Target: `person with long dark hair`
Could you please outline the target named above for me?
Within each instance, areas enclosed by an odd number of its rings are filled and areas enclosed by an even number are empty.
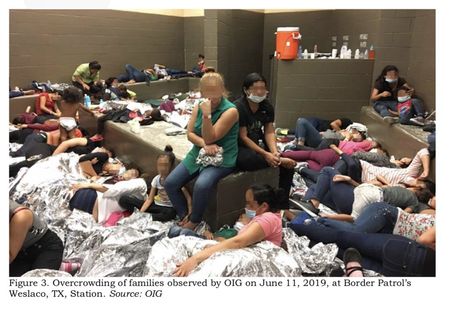
[[[282,239],[282,225],[279,202],[282,202],[285,195],[283,189],[275,189],[268,185],[253,185],[246,191],[246,214],[251,218],[250,222],[243,227],[236,236],[209,247],[195,254],[182,263],[177,265],[174,275],[179,276],[186,276],[201,263],[217,252],[225,250],[244,248],[266,240],[270,241],[276,245],[281,247]]]

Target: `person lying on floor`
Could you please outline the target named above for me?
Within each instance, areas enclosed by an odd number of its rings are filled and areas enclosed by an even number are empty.
[[[266,79],[258,73],[250,73],[244,80],[242,88],[242,96],[234,102],[239,112],[239,148],[237,160],[237,166],[240,170],[247,171],[253,171],[270,167],[276,167],[280,168],[279,187],[289,193],[294,172],[293,168],[296,166],[296,162],[289,158],[281,155],[277,148],[275,130],[273,125],[274,121],[274,109],[267,97],[268,92]]]
[[[175,157],[171,146],[167,145],[165,148],[164,153],[158,155],[156,163],[158,175],[154,177],[149,188],[148,198],[145,200],[138,198],[132,195],[122,195],[119,200],[119,205],[123,208],[131,212],[138,208],[142,212],[146,212],[151,214],[154,221],[158,221],[165,222],[176,218],[177,213],[170,200],[164,187],[166,179],[174,167]],[[190,214],[192,213],[192,199],[186,187],[182,187],[182,192],[186,200],[188,208],[188,213],[184,219],[179,223],[182,225],[189,221]]]
[[[57,155],[61,153],[68,153],[73,152],[80,155],[84,154],[88,154],[98,147],[100,147],[101,139],[102,138],[97,135],[89,137],[82,137],[70,139],[63,142],[59,144],[55,150],[54,149],[53,155]]]
[[[430,165],[430,154],[428,148],[423,148],[417,152],[413,160],[408,164],[406,168],[395,168],[377,167],[365,161],[356,159],[343,153],[341,155],[343,162],[336,163],[335,168],[344,175],[348,175],[353,181],[365,183],[373,183],[379,185],[391,185],[404,184],[412,187],[421,185],[426,180],[429,175]],[[404,161],[404,165],[406,165],[408,159],[402,159],[400,162]]]
[[[140,172],[136,169],[129,169],[122,173],[120,181],[112,185],[102,184],[91,182],[78,183],[73,185],[74,194],[69,203],[69,207],[71,210],[78,209],[91,214],[96,222],[103,224],[107,223],[112,214],[116,212],[122,212],[123,210],[119,204],[120,197],[124,195],[132,195],[141,199],[145,198],[147,189],[145,179],[139,178]]]
[[[325,167],[321,171],[317,180],[317,183],[309,187],[303,199],[317,209],[321,203],[334,210],[339,213],[336,215],[322,215],[329,218],[351,222],[359,216],[370,203],[379,202],[386,202],[397,207],[404,209],[408,212],[419,212],[429,202],[433,195],[429,189],[424,189],[420,188],[414,189],[408,189],[401,186],[391,186],[381,187],[370,184],[359,184],[354,181],[350,183],[343,182],[339,173],[335,168],[329,167]]]
[[[49,119],[41,123],[36,123],[26,124],[26,123],[15,126],[17,130],[9,132],[9,143],[16,143],[23,144],[28,136],[33,133],[44,132],[50,133],[58,129],[59,134],[59,120],[55,119]]]
[[[343,130],[349,126],[354,122],[350,119],[345,117],[341,117],[334,120],[327,120],[316,117],[303,117],[303,119],[306,119],[314,128],[320,132],[324,132],[328,130],[338,131]],[[299,122],[301,118],[297,118],[297,123]]]
[[[158,76],[154,69],[152,68],[147,68],[140,70],[130,64],[126,64],[125,69],[126,73],[118,75],[117,78],[118,82],[129,83],[144,82],[148,82],[158,80]]]
[[[350,231],[343,231],[335,229],[311,220],[301,224],[290,224],[289,227],[293,229],[298,236],[307,236],[311,241],[310,246],[319,243],[335,243],[339,248],[338,257],[342,259],[344,250],[351,247],[355,248],[360,252],[363,257],[361,264],[364,268],[378,272],[385,276],[435,276],[435,244],[436,240],[435,225],[429,228],[414,240],[404,236],[382,233],[366,233]]]
[[[254,217],[240,230],[238,235],[214,245],[207,247],[203,250],[193,255],[182,263],[177,264],[177,267],[173,273],[176,276],[186,276],[201,263],[217,252],[225,250],[244,248],[266,240],[271,242],[278,246],[281,246],[282,240],[282,224],[280,210],[278,203],[282,201],[285,195],[284,190],[280,189],[275,189],[268,185],[252,185],[246,192],[246,209],[253,211]]]
[[[403,210],[399,207],[396,207],[384,202],[375,202],[377,203],[368,204],[357,218],[352,223],[323,217],[318,218],[317,222],[321,223],[327,226],[340,230],[361,232],[368,233],[390,233],[407,237],[413,240],[415,240],[423,233],[435,224],[435,207],[423,210],[419,213],[409,213]]]
[[[60,238],[52,231],[48,228],[46,223],[39,218],[37,214],[28,208],[11,200],[9,202],[9,276],[21,276],[28,271],[36,269],[46,269],[59,270],[63,255],[64,246]]]

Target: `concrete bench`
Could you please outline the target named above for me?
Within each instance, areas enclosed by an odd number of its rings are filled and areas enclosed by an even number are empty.
[[[193,145],[187,140],[186,135],[172,136],[165,135],[164,130],[175,126],[165,122],[157,122],[149,126],[141,127],[142,132],[138,134],[131,132],[128,124],[115,123],[108,121],[105,126],[104,137],[104,146],[109,149],[113,150],[117,156],[127,163],[135,165],[143,171],[153,176],[157,175],[155,166],[156,158],[164,149],[168,143],[172,146],[178,163],[183,159]],[[272,168],[265,169],[253,172],[237,172],[226,177],[219,182],[205,213],[204,218],[215,231],[225,224],[233,225],[239,216],[245,206],[245,192],[248,187],[255,183],[266,183],[276,187],[278,184],[279,173],[278,169]],[[192,189],[192,183],[187,187]]]
[[[361,109],[360,118],[361,122],[367,126],[369,131],[369,136],[378,141],[384,149],[388,151],[390,155],[394,155],[396,158],[405,157],[414,157],[415,155],[420,149],[428,147],[427,138],[430,132],[423,131],[420,127],[398,124],[390,124],[383,119],[371,106],[363,106]],[[435,173],[434,166],[434,161],[432,161],[430,178],[434,181]]]

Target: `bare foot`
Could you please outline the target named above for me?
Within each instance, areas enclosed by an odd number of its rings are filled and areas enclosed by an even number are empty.
[[[132,79],[130,80],[126,83],[131,84],[136,83],[136,81]]]
[[[349,176],[341,175],[335,175],[333,178],[333,182],[347,182],[351,181],[351,178]]]
[[[194,230],[197,226],[199,224],[195,223],[194,223],[190,221],[186,222],[186,223],[182,225],[182,227],[187,229]]]
[[[293,169],[297,165],[296,161],[293,160],[289,158],[281,157],[280,160],[280,165],[285,168],[289,169]]]

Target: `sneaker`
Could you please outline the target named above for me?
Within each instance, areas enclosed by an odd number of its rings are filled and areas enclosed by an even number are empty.
[[[307,168],[309,167],[307,162],[298,162],[294,169],[294,171],[300,174],[300,172],[303,168]]]
[[[301,201],[290,198],[289,201],[291,205],[292,203],[293,208],[300,209],[304,211],[310,215],[311,217],[316,218],[318,217],[318,212],[319,214],[320,210],[316,208],[309,202]]]
[[[295,150],[293,151],[297,150],[297,145],[293,143],[292,143],[285,145],[283,149],[283,152],[291,150]]]
[[[383,120],[388,122],[389,124],[393,124],[399,121],[399,117],[390,116],[386,116],[382,118],[384,119]]]
[[[412,118],[411,117],[410,122],[414,124],[414,125],[423,126],[424,126],[425,122],[425,119],[421,116],[417,116],[419,117]]]

